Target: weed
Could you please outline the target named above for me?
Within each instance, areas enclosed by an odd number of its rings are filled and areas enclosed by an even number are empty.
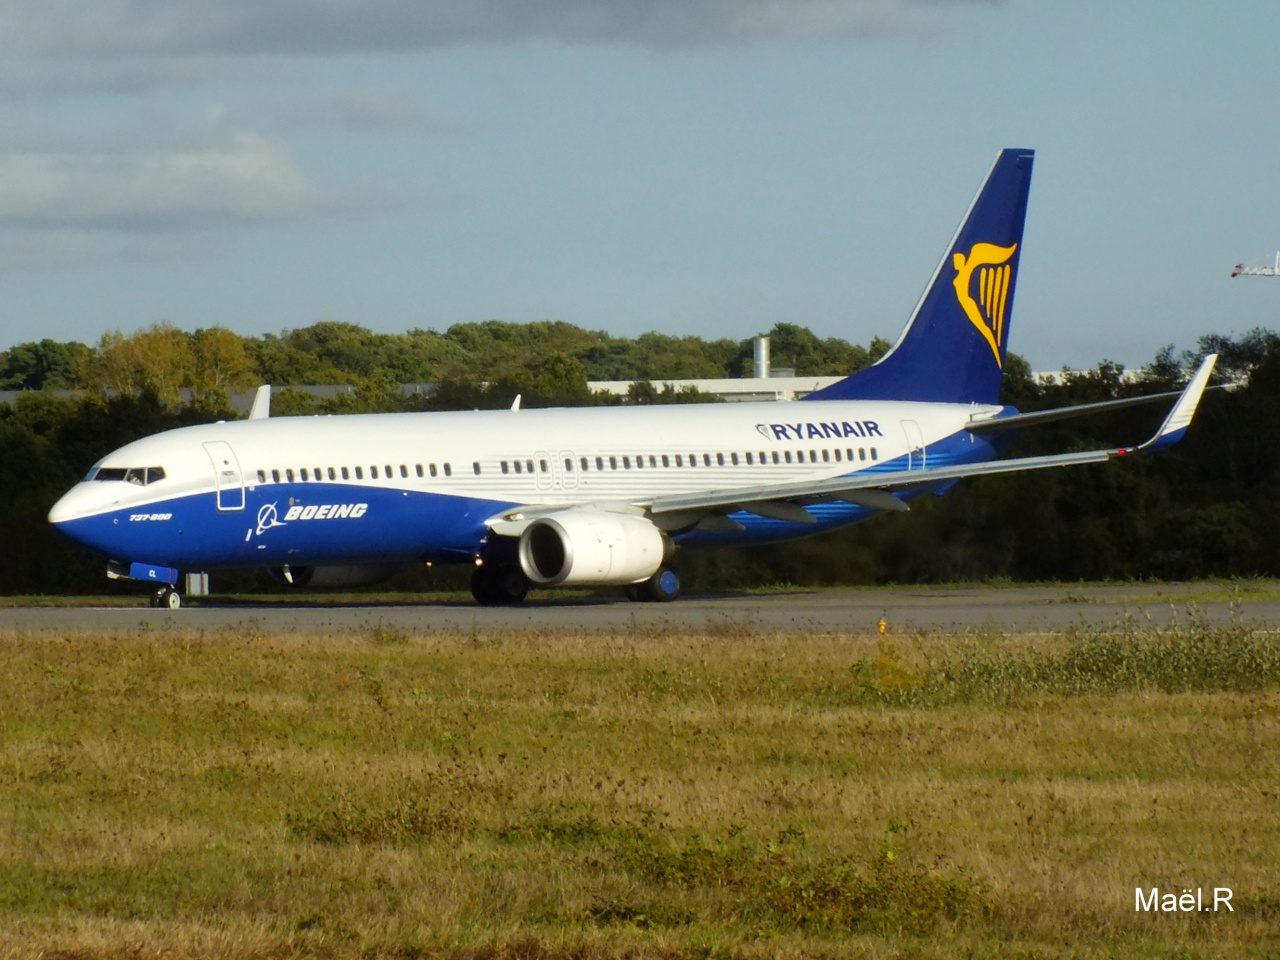
[[[327,845],[339,845],[352,843],[401,845],[446,837],[457,837],[467,834],[472,827],[465,818],[452,811],[434,810],[413,798],[381,807],[369,807],[343,795],[320,809],[307,812],[286,812],[285,819],[288,829],[297,838]]]

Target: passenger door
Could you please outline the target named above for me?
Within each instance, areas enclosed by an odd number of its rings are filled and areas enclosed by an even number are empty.
[[[236,456],[229,443],[222,441],[211,441],[203,444],[214,470],[218,511],[226,512],[244,510],[245,498],[242,472]]]

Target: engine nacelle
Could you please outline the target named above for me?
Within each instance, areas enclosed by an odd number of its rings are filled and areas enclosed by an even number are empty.
[[[308,587],[315,588],[347,588],[368,585],[387,579],[398,569],[398,564],[356,564],[343,566],[298,566],[269,568],[268,573],[277,583],[296,588]]]
[[[669,554],[670,543],[656,526],[645,518],[586,509],[565,511],[533,521],[521,534],[518,549],[520,565],[531,582],[544,585],[624,585],[645,580],[657,571]]]

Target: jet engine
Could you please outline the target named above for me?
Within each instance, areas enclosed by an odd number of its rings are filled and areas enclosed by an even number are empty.
[[[518,549],[520,566],[531,582],[543,585],[625,585],[645,580],[655,573],[672,552],[672,544],[654,524],[644,518],[595,510],[567,510],[534,521],[521,533]]]

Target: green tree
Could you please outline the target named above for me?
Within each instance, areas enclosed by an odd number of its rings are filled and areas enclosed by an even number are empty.
[[[67,389],[76,385],[75,370],[89,351],[88,347],[78,342],[60,342],[49,339],[19,344],[0,354],[0,389],[40,390],[44,388]]]
[[[193,392],[198,404],[224,406],[228,403],[228,391],[252,387],[260,383],[260,375],[243,339],[226,328],[215,327],[196,331],[191,337],[192,359],[192,371],[189,385]]]
[[[191,382],[195,362],[189,336],[169,323],[158,323],[127,337],[116,330],[103,335],[97,348],[82,356],[77,366],[77,379],[89,390],[102,398],[114,395],[132,397],[150,394],[166,407],[175,409],[179,404],[179,390]]]

